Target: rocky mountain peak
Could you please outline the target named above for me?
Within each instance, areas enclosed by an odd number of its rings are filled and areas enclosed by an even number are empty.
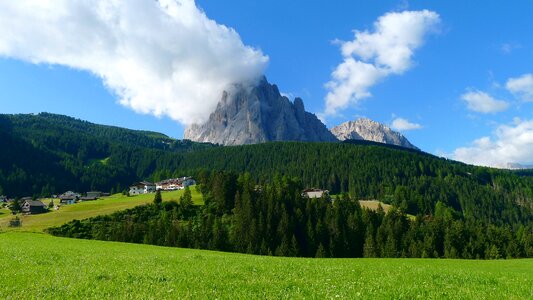
[[[231,89],[224,92],[216,109],[205,124],[189,126],[185,131],[184,138],[199,142],[208,142],[226,145],[232,145],[251,144],[272,141],[338,141],[335,137],[315,115],[305,111],[303,100],[297,97],[292,103],[288,98],[281,95],[277,86],[269,83],[264,76],[255,87],[247,87],[240,85],[236,85]]]
[[[367,140],[382,143],[395,145],[418,150],[418,148],[411,144],[401,133],[394,131],[385,125],[366,118],[361,118],[356,120],[343,123],[342,124],[331,129],[331,131],[340,141],[349,139],[362,140]]]

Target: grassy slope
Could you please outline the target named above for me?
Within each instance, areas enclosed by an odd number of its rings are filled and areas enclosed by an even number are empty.
[[[361,298],[365,299],[376,298],[414,299],[420,298],[503,299],[529,298],[533,293],[533,260],[511,260],[489,261],[403,259],[311,259],[266,257],[154,246],[59,238],[42,234],[9,232],[0,235],[0,276],[2,280],[0,287],[0,298],[37,298],[41,299],[88,298],[144,298],[148,299],[173,298],[248,299],[252,298],[275,299],[311,298],[322,299],[343,298],[348,299]]]
[[[392,206],[376,200],[360,200],[359,202],[361,206],[361,207],[370,209],[371,210],[377,210],[379,206],[380,205],[381,205],[384,211],[387,212],[390,210],[391,207]]]
[[[117,211],[132,208],[136,206],[152,202],[155,194],[149,194],[127,197],[120,194],[115,195],[99,200],[62,206],[58,211],[52,211],[45,214],[22,216],[22,227],[15,230],[19,231],[26,231],[39,232],[49,227],[61,225],[75,219],[83,219],[100,215],[110,214]],[[164,201],[177,201],[183,193],[183,189],[182,191],[163,192],[162,197]],[[0,214],[0,228],[4,230],[11,230],[6,226],[11,218],[9,214]],[[193,197],[193,201],[197,204],[202,204],[202,197],[193,186],[191,192]]]

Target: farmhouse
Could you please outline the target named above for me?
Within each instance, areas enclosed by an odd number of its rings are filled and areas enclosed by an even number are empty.
[[[131,186],[130,187],[129,194],[131,195],[135,195],[151,193],[156,191],[156,186],[154,183],[146,182],[138,182]]]
[[[77,193],[70,191],[68,191],[60,195],[59,196],[60,200],[62,198],[69,199],[73,198],[74,199],[78,199],[82,196],[78,193]]]
[[[60,204],[63,205],[68,205],[75,204],[77,199],[77,198],[70,196],[61,196],[59,197],[60,201]]]
[[[310,198],[321,198],[324,196],[329,196],[329,191],[320,189],[316,189],[314,188],[312,189],[307,189],[302,192],[302,196],[305,197],[312,199]]]
[[[25,200],[22,205],[21,208],[22,208],[22,212],[26,214],[39,214],[43,213],[47,211],[46,208],[45,204],[40,201],[36,200]]]

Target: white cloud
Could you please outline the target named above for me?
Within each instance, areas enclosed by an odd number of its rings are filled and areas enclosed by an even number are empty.
[[[519,44],[517,43],[504,43],[500,45],[500,50],[505,54],[509,54],[515,50],[518,49],[522,48],[523,47]]]
[[[504,111],[510,106],[506,101],[498,100],[494,98],[490,95],[484,92],[480,91],[471,91],[473,92],[468,92],[462,95],[461,98],[463,100],[467,103],[467,106],[470,110],[481,113],[495,113]]]
[[[0,55],[33,63],[57,64],[91,72],[103,80],[104,84],[120,97],[120,103],[140,113],[166,116],[185,124],[205,121],[211,111],[215,109],[223,90],[233,83],[250,83],[261,77],[269,59],[257,49],[244,45],[236,31],[209,19],[196,5],[194,0],[130,0],[126,1],[110,0],[26,0],[22,1],[0,1]]]
[[[515,95],[520,98],[524,101],[533,102],[533,74],[524,74],[523,76],[515,78],[511,78],[507,81],[506,86],[507,90],[508,90]]]
[[[398,131],[404,131],[420,129],[423,127],[419,124],[410,122],[406,119],[402,118],[395,118],[391,124],[392,128]]]
[[[469,146],[456,149],[452,155],[454,159],[468,163],[478,165],[506,168],[511,164],[530,164],[533,160],[533,120],[525,120],[515,119],[514,123],[510,125],[501,125],[496,129],[492,138],[487,136],[477,139]]]
[[[332,74],[332,80],[325,85],[329,91],[326,97],[326,107],[325,114],[330,115],[335,115],[337,111],[371,96],[369,89],[380,81],[392,74],[402,74],[412,66],[412,58],[416,49],[424,44],[424,38],[427,34],[435,29],[440,20],[439,15],[432,11],[425,10],[421,11],[408,11],[388,13],[378,18],[374,25],[374,31],[355,31],[355,40],[341,43],[341,49],[344,60],[335,70]]]

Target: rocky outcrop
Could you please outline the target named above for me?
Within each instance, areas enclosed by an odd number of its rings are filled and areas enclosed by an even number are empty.
[[[305,111],[302,99],[296,98],[293,103],[286,97],[281,95],[276,85],[270,85],[265,77],[254,87],[245,87],[237,84],[231,91],[225,91],[215,111],[210,116],[206,124],[189,126],[185,131],[183,138],[199,142],[208,142],[225,145],[233,145],[252,144],[273,141],[338,141],[335,137],[315,115]]]
[[[331,129],[331,132],[341,141],[350,139],[359,140],[365,140],[388,144],[419,150],[418,148],[413,145],[401,134],[380,123],[374,121],[366,118],[362,118],[357,120],[344,123]]]

